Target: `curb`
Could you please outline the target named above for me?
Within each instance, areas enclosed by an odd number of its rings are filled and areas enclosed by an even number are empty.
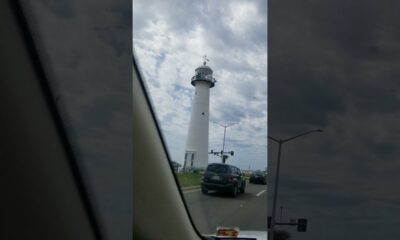
[[[181,190],[184,191],[195,189],[197,189],[201,187],[200,185],[196,185],[196,186],[182,187]]]

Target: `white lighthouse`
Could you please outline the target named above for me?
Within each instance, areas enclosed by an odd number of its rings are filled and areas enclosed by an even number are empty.
[[[191,79],[191,83],[195,88],[195,93],[192,104],[192,109],[186,145],[184,168],[185,170],[195,168],[205,168],[208,163],[209,117],[209,104],[210,88],[214,87],[216,80],[212,77],[213,72],[211,68],[205,64],[208,60],[204,55],[204,60],[203,64],[195,69],[195,75]]]

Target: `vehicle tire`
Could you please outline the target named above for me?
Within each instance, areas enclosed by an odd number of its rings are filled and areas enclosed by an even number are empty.
[[[207,194],[208,192],[208,190],[204,188],[201,189],[201,190],[203,194]]]
[[[235,197],[236,197],[238,193],[238,188],[236,185],[233,187],[232,196]]]

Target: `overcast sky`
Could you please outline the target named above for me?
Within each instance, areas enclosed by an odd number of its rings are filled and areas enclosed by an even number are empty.
[[[278,200],[278,221],[279,219],[279,207],[283,206],[283,219],[287,221],[291,218],[305,217],[309,220],[308,231],[304,233],[297,233],[295,227],[279,227],[291,231],[292,239],[324,239],[328,240],[347,239],[400,239],[398,228],[400,224],[400,192],[398,186],[400,179],[400,117],[399,113],[400,99],[400,34],[399,3],[394,1],[321,1],[269,0],[269,7],[269,126],[269,134],[277,138],[286,138],[312,129],[321,128],[325,132],[309,135],[283,144]],[[269,142],[269,167],[274,170],[276,165],[277,144]],[[268,201],[272,204],[272,193]],[[270,186],[275,178],[270,178]]]
[[[239,122],[240,123],[227,129],[225,150],[235,150],[235,156],[229,158],[228,162],[244,169],[264,169],[266,165],[267,89],[267,8],[265,0],[245,1],[188,1],[182,0],[162,1],[150,1],[138,0],[133,3],[133,39],[134,51],[147,85],[173,161],[183,163],[188,128],[194,89],[190,82],[195,70],[203,61],[202,56],[206,54],[210,60],[208,64],[213,70],[217,82],[214,88],[210,89],[210,110],[209,149],[222,150],[223,127],[213,124],[212,121],[223,123]],[[210,154],[209,162],[217,162],[221,159]]]

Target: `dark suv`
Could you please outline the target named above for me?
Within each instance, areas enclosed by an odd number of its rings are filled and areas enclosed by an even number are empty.
[[[267,184],[267,175],[265,171],[261,171],[259,170],[254,172],[250,175],[249,182],[252,183],[256,183]]]
[[[238,192],[243,193],[245,192],[246,183],[244,178],[239,168],[231,165],[220,163],[213,163],[208,165],[202,179],[201,184],[201,189],[204,194],[208,193],[208,190],[215,190],[219,191],[230,192],[235,197],[237,196]]]

